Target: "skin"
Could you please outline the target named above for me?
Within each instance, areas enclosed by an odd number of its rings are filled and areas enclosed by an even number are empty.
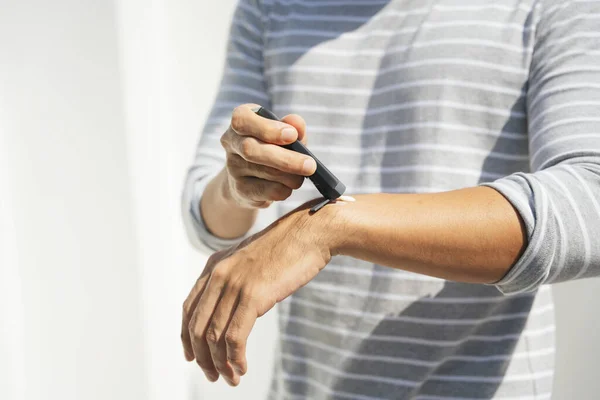
[[[290,115],[282,118],[282,122],[268,120],[257,115],[250,109],[257,104],[245,104],[233,110],[230,128],[221,136],[221,143],[226,153],[226,167],[207,186],[201,201],[201,212],[208,229],[219,238],[234,238],[242,236],[251,228],[256,218],[258,209],[267,207],[274,201],[283,200],[290,196],[293,190],[301,186],[305,176],[311,176],[316,171],[316,163],[312,158],[277,146],[292,143],[297,139],[306,144],[305,123],[299,115]],[[286,128],[289,136],[285,137],[282,132]]]
[[[246,347],[247,339],[256,320],[312,279],[326,266],[334,255],[346,255],[387,266],[460,282],[479,283],[494,283],[501,279],[520,256],[526,244],[526,231],[520,216],[508,201],[495,190],[487,187],[476,187],[434,194],[378,194],[354,195],[356,202],[336,202],[313,214],[308,210],[322,199],[312,200],[280,218],[264,230],[246,239],[237,245],[212,255],[184,304],[181,336],[186,359],[197,362],[209,380],[214,381],[221,375],[231,386],[238,386],[241,376],[247,372]],[[218,236],[231,238],[243,235],[253,225],[257,209],[289,196],[294,177],[301,179],[303,157],[291,151],[270,145],[282,137],[276,133],[283,128],[255,115],[249,109],[235,110],[231,128],[224,135],[222,142],[228,154],[227,167],[208,185],[200,206],[208,229]],[[305,140],[303,120],[297,116],[287,116],[285,121],[296,128],[299,137]],[[245,154],[239,142],[250,136],[254,137],[258,146]],[[229,163],[229,155],[245,155],[246,164]],[[263,174],[263,166],[279,169],[279,173]],[[331,232],[345,232],[332,236]]]

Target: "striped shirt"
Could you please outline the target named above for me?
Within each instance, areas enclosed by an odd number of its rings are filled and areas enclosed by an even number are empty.
[[[426,193],[483,185],[491,186],[505,196],[523,217],[529,240],[525,251],[506,276],[494,285],[463,284],[410,273],[346,257],[335,257],[312,281],[279,304],[280,331],[270,392],[270,399],[546,399],[551,397],[554,355],[554,319],[550,283],[600,275],[600,1],[538,0],[239,0],[231,26],[225,70],[216,101],[203,132],[182,198],[184,218],[189,237],[197,245],[217,249],[235,243],[209,235],[198,212],[198,201],[207,182],[224,166],[225,156],[219,142],[235,106],[250,102],[265,105],[278,114],[297,113],[305,117],[310,148],[348,187],[347,193]],[[319,194],[308,181],[287,200],[273,205],[280,216]]]

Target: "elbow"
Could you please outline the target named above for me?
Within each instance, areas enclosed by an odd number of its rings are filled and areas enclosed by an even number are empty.
[[[524,216],[529,219],[528,230],[528,242],[522,254],[505,276],[494,284],[502,293],[509,294],[534,291],[544,284],[550,284],[590,277],[600,276],[600,164],[596,158],[592,163],[589,159],[564,162],[547,169],[528,174],[518,174],[501,179],[501,186],[511,187],[507,191],[513,198],[514,204],[519,205]]]

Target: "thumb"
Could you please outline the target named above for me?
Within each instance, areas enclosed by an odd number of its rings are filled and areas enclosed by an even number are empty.
[[[298,134],[298,139],[305,145],[307,144],[307,140],[305,132],[306,130],[306,124],[303,118],[296,114],[285,115],[281,120],[286,123],[293,126],[297,130]]]

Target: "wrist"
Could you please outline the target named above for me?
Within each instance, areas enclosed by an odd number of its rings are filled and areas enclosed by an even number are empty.
[[[224,239],[233,239],[238,238],[247,233],[254,223],[257,215],[256,211],[241,207],[230,193],[227,170],[223,169],[206,185],[202,194],[199,205],[200,213],[208,231],[215,236]]]
[[[344,255],[344,252],[354,234],[351,230],[352,228],[352,211],[355,207],[356,204],[338,200],[325,206],[323,216],[329,219],[330,223],[328,227],[327,238],[328,236],[327,242],[332,256],[337,255]]]
[[[313,243],[319,247],[320,251],[328,255],[328,257],[341,254],[341,249],[343,249],[347,234],[344,227],[347,225],[345,209],[347,205],[340,202],[332,203],[328,204],[318,211],[314,213],[310,213],[310,208],[322,201],[322,197],[308,202],[301,206],[299,210],[302,220],[302,224],[308,227]]]

